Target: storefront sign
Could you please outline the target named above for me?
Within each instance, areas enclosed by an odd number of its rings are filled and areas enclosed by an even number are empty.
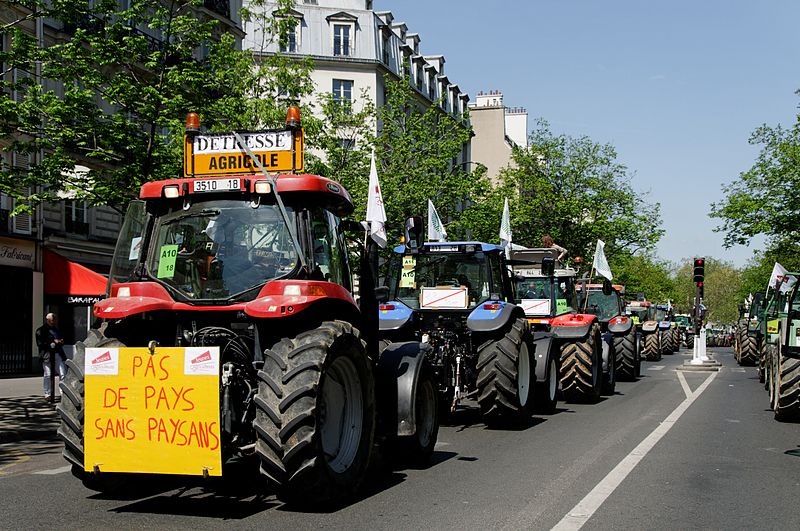
[[[35,267],[35,246],[34,242],[23,240],[4,238],[0,238],[0,265],[4,265],[32,269]]]
[[[91,472],[96,465],[102,472],[127,472],[221,476],[221,436],[219,401],[219,348],[215,347],[157,348],[153,354],[146,348],[87,348],[85,358],[85,469]]]

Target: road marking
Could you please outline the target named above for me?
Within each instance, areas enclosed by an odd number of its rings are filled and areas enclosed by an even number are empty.
[[[41,475],[54,475],[61,474],[67,472],[71,470],[72,465],[68,465],[54,469],[44,470],[35,472],[32,474]]]
[[[680,371],[676,371],[678,378],[683,389],[686,397],[687,398],[691,397],[692,393],[692,392],[682,372]]]
[[[732,372],[743,373],[747,372],[746,371],[746,369],[742,368],[734,368],[733,367]]]
[[[581,528],[637,465],[668,431],[689,407],[711,383],[718,373],[714,371],[698,388],[695,392],[689,396],[652,432],[629,454],[574,507],[551,529],[561,531],[569,530],[575,531]]]
[[[664,369],[666,367],[663,365],[657,365],[655,366],[649,367],[648,370],[656,371]]]

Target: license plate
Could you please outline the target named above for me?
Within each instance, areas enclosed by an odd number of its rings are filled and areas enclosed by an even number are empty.
[[[228,191],[232,190],[239,191],[241,187],[240,179],[206,179],[204,180],[197,180],[193,181],[193,192],[196,193],[222,191]]]

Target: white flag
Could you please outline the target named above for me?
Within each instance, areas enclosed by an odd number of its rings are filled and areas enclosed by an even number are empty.
[[[776,262],[773,268],[771,276],[769,282],[768,286],[775,289],[778,289],[784,278],[787,274],[787,270],[780,264]]]
[[[604,252],[605,243],[601,240],[598,239],[592,267],[601,275],[610,280],[614,279]]]
[[[509,199],[505,198],[503,212],[501,220],[500,233],[500,242],[502,247],[510,246],[512,241],[512,234],[510,218],[510,212],[508,200]]]
[[[368,203],[367,208],[366,219],[369,224],[370,228],[369,232],[374,241],[382,248],[386,246],[387,242],[387,238],[385,226],[386,217],[383,200],[378,178],[374,154],[373,151],[371,159],[371,165],[369,179]]]
[[[429,198],[428,203],[428,241],[446,241],[447,234],[445,229],[431,200]]]

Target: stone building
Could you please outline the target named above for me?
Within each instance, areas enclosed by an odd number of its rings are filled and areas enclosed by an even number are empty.
[[[472,155],[474,160],[486,166],[487,170],[487,176],[494,182],[498,181],[501,170],[509,165],[512,161],[512,150],[513,146],[527,147],[527,111],[523,108],[508,108],[504,104],[502,91],[489,91],[488,93],[478,92],[475,103],[470,105],[470,116],[475,136],[472,140]]]

